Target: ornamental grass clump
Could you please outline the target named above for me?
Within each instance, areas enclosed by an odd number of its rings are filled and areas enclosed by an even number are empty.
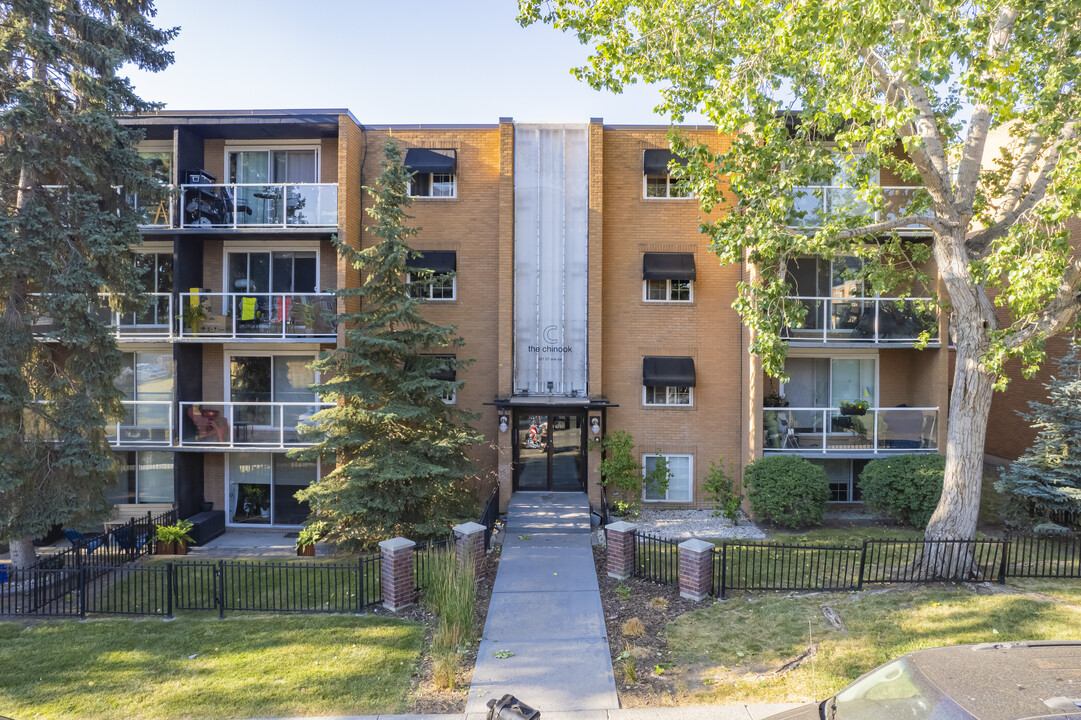
[[[460,652],[474,640],[476,598],[475,565],[472,556],[460,562],[452,546],[433,553],[429,558],[427,570],[427,585],[424,596],[424,607],[440,617],[432,641],[433,662],[433,681],[438,689],[455,690]]]

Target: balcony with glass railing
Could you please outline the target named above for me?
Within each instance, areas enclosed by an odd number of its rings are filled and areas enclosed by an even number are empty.
[[[88,307],[87,312],[105,323],[114,330],[118,341],[168,341],[175,338],[175,321],[174,298],[173,293],[147,293],[148,307],[142,311],[122,313],[109,308],[109,293],[101,293],[99,297],[99,302]],[[55,322],[52,317],[43,314],[34,318],[33,326],[35,334],[47,336],[55,330]],[[31,293],[29,297],[40,298],[40,293]]]
[[[336,295],[332,293],[188,293],[179,293],[181,313],[179,337],[185,340],[210,339],[241,339],[250,338],[266,340],[280,339],[333,341],[336,337]]]
[[[157,229],[162,230],[172,229],[176,228],[175,199],[175,186],[168,186],[166,194],[157,198],[141,196],[137,193],[124,194],[125,200],[138,216],[138,222],[141,228],[145,230]]]
[[[120,421],[105,427],[111,445],[115,447],[140,446],[169,446],[173,445],[174,407],[172,401],[144,400],[123,400],[124,414]]]
[[[793,202],[792,215],[789,220],[789,226],[802,229],[816,229],[822,227],[831,214],[842,212],[851,214],[870,215],[876,223],[901,218],[920,192],[926,193],[923,187],[901,186],[881,186],[885,204],[882,210],[872,212],[869,204],[857,197],[856,188],[831,185],[795,187],[792,192]],[[926,226],[915,224],[897,228],[899,233],[928,233]]]
[[[792,344],[831,344],[850,343],[910,346],[919,342],[926,335],[928,345],[939,345],[939,316],[932,297],[835,297],[792,295],[789,299],[799,301],[807,310],[802,327],[786,327],[781,337]]]
[[[335,229],[338,223],[337,212],[338,184],[294,183],[256,184],[189,184],[181,185],[180,227],[184,229],[258,230],[284,229],[298,231],[308,229]]]
[[[867,408],[861,412],[845,408],[797,407],[763,407],[763,452],[768,453],[784,453],[810,455],[820,454],[853,457],[876,454],[938,452],[937,429],[939,409],[935,407],[917,407]]]
[[[310,424],[313,415],[332,404],[311,401],[303,402],[180,402],[180,446],[194,448],[278,448],[299,447],[312,444],[313,440],[301,431]]]

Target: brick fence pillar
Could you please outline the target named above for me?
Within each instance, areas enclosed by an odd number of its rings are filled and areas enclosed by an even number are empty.
[[[381,555],[381,583],[384,607],[392,612],[412,605],[416,598],[416,581],[414,573],[414,550],[416,543],[406,538],[396,537],[379,543]]]
[[[692,538],[679,544],[679,585],[681,597],[695,601],[704,600],[712,592],[713,556],[714,544]]]
[[[484,573],[486,556],[485,539],[485,526],[475,522],[467,522],[453,528],[456,545],[456,552],[459,563],[464,563],[469,557],[473,558],[475,569],[475,578],[480,579]]]
[[[619,521],[606,525],[606,543],[607,571],[609,576],[621,580],[627,579],[632,575],[634,567],[634,533],[636,529],[635,525],[623,521]]]

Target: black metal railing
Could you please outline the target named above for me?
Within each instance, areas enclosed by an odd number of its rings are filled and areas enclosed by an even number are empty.
[[[0,586],[0,615],[72,616],[83,617],[93,614],[172,617],[175,611],[217,611],[221,618],[228,611],[290,613],[335,613],[360,612],[382,600],[379,556],[363,556],[354,563],[327,564],[303,562],[219,561],[173,561],[148,565],[84,566],[74,569],[45,569],[9,570]]]
[[[670,585],[679,585],[679,541],[671,540],[643,533],[635,533],[633,576],[656,583]]]
[[[491,537],[499,519],[500,493],[499,485],[497,484],[486,502],[477,524],[485,526],[485,550],[491,549]]]
[[[87,536],[74,542],[70,548],[41,558],[31,567],[46,569],[76,569],[80,567],[103,566],[115,566],[131,562],[154,552],[157,527],[174,524],[177,520],[177,511],[172,509],[155,517],[150,511],[143,517],[129,519],[127,523],[113,528],[103,533]]]
[[[967,540],[883,539],[865,540],[856,545],[800,544],[748,541],[724,541],[713,549],[712,593],[723,599],[729,590],[772,591],[849,591],[863,589],[866,585],[883,584],[978,581],[1004,583],[1009,578],[1081,578],[1081,534],[1039,535],[1011,533],[1004,537]],[[634,577],[672,586],[679,586],[679,542],[636,531],[634,535]]]
[[[416,589],[418,593],[428,586],[431,575],[433,555],[453,546],[453,538],[446,538],[438,540],[432,540],[416,544],[414,548],[414,573]]]

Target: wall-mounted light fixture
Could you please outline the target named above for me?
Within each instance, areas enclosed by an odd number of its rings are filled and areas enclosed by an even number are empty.
[[[509,419],[506,414],[500,414],[498,419],[499,427],[500,432],[504,432],[508,429]]]
[[[596,416],[592,416],[590,419],[590,427],[591,431],[595,437],[594,440],[599,440],[600,428],[600,418]]]

